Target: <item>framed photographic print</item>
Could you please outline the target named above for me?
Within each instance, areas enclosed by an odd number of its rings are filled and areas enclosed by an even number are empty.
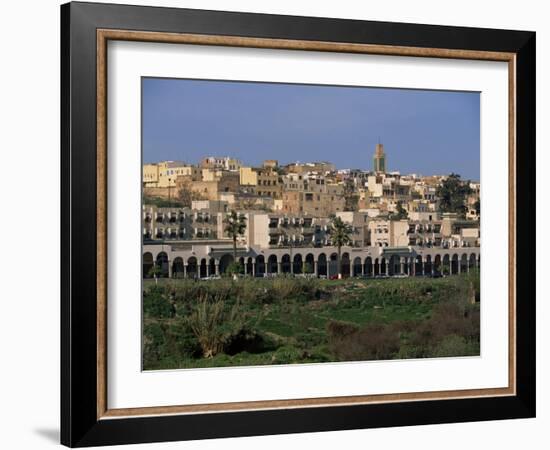
[[[534,259],[535,195],[535,33],[530,32],[70,2],[61,7],[62,99],[62,380],[62,443],[70,447],[531,417],[535,415],[535,276],[530,263]]]

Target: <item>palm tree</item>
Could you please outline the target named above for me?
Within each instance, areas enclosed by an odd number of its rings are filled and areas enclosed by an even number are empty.
[[[352,241],[351,236],[353,230],[352,226],[347,223],[343,222],[341,218],[333,216],[331,219],[330,228],[330,233],[332,245],[336,245],[338,249],[337,254],[337,263],[338,279],[342,278],[341,269],[341,247],[343,246],[350,245]]]
[[[233,251],[234,263],[237,264],[237,237],[243,235],[246,229],[246,218],[243,214],[239,214],[233,209],[224,219],[224,225],[225,223],[224,231],[232,238],[233,242]]]

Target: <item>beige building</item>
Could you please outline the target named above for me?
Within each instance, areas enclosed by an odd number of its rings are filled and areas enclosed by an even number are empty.
[[[271,168],[263,168],[241,167],[240,170],[240,185],[246,188],[248,188],[250,193],[253,193],[259,196],[266,196],[274,198],[281,198],[282,186],[279,180],[279,174]]]
[[[400,247],[409,245],[409,240],[408,235],[409,225],[407,220],[394,221],[382,218],[377,218],[368,222],[368,226],[370,233],[370,245],[377,247]]]
[[[344,211],[345,205],[345,200],[343,195],[297,191],[285,191],[282,196],[283,204],[282,211],[291,214],[303,214],[318,217],[327,217],[333,214]]]
[[[211,156],[203,159],[200,163],[200,168],[216,169],[220,169],[230,171],[238,171],[242,165],[242,163],[239,159],[228,157],[230,156],[222,157]]]
[[[186,164],[180,161],[165,161],[163,162],[143,165],[142,172],[143,186],[149,188],[160,188],[175,187],[177,178],[181,176],[189,177],[193,181],[198,181],[202,180],[201,169],[195,166]]]
[[[315,173],[324,174],[334,172],[336,171],[336,166],[332,163],[323,161],[321,162],[297,163],[290,164],[286,166],[287,172],[298,173],[317,172]]]

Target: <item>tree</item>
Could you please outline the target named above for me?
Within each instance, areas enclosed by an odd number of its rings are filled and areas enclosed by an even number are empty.
[[[246,228],[246,218],[243,214],[239,214],[233,209],[224,219],[224,231],[232,238],[233,242],[233,254],[234,262],[237,262],[237,253],[236,249],[237,241],[238,236],[244,235]]]
[[[149,270],[148,273],[149,276],[154,277],[155,281],[155,284],[158,284],[158,278],[163,272],[161,266],[156,263],[155,262]]]
[[[342,278],[341,271],[341,247],[346,245],[350,245],[352,241],[351,236],[353,232],[352,226],[345,222],[339,217],[333,216],[331,219],[330,228],[330,232],[331,240],[333,245],[337,246],[337,262],[338,278]]]
[[[471,189],[467,183],[460,179],[460,175],[452,173],[436,188],[436,195],[439,200],[439,207],[442,212],[457,213],[463,218],[467,209],[465,205],[466,197],[471,193]]]
[[[474,206],[476,213],[479,218],[480,214],[480,201],[478,198],[474,204]]]
[[[402,207],[402,202],[398,200],[396,207],[396,212],[392,214],[391,214],[390,218],[393,220],[398,220],[407,219],[408,217],[408,213],[406,209]]]

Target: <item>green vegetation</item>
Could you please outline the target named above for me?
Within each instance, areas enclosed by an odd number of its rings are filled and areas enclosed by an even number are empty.
[[[143,205],[152,205],[161,208],[163,207],[168,208],[182,208],[187,205],[185,205],[177,199],[170,199],[159,197],[150,196],[144,195],[143,198]]]
[[[243,214],[238,214],[234,209],[223,219],[224,226],[224,230],[228,236],[232,238],[233,244],[233,260],[236,264],[237,260],[237,238],[245,233],[246,229],[246,218]]]
[[[391,220],[400,220],[407,219],[408,217],[408,213],[406,209],[403,206],[401,201],[397,201],[396,209],[395,213],[391,214],[390,217]]]
[[[457,213],[459,216],[464,217],[466,210],[466,197],[472,192],[467,182],[462,180],[459,174],[452,173],[436,188],[436,195],[439,199],[440,204],[439,205],[441,212]]]
[[[353,232],[352,226],[345,222],[340,217],[332,216],[331,219],[329,232],[331,241],[333,245],[337,247],[337,268],[338,278],[342,278],[341,271],[341,250],[342,246],[350,245],[352,244],[352,240],[351,236]]]
[[[422,278],[371,280],[356,279],[324,280],[282,276],[270,279],[231,278],[203,281],[165,279],[145,280],[143,298],[144,324],[143,355],[144,369],[162,369],[346,361],[479,355],[479,274],[471,273],[438,279]]]

